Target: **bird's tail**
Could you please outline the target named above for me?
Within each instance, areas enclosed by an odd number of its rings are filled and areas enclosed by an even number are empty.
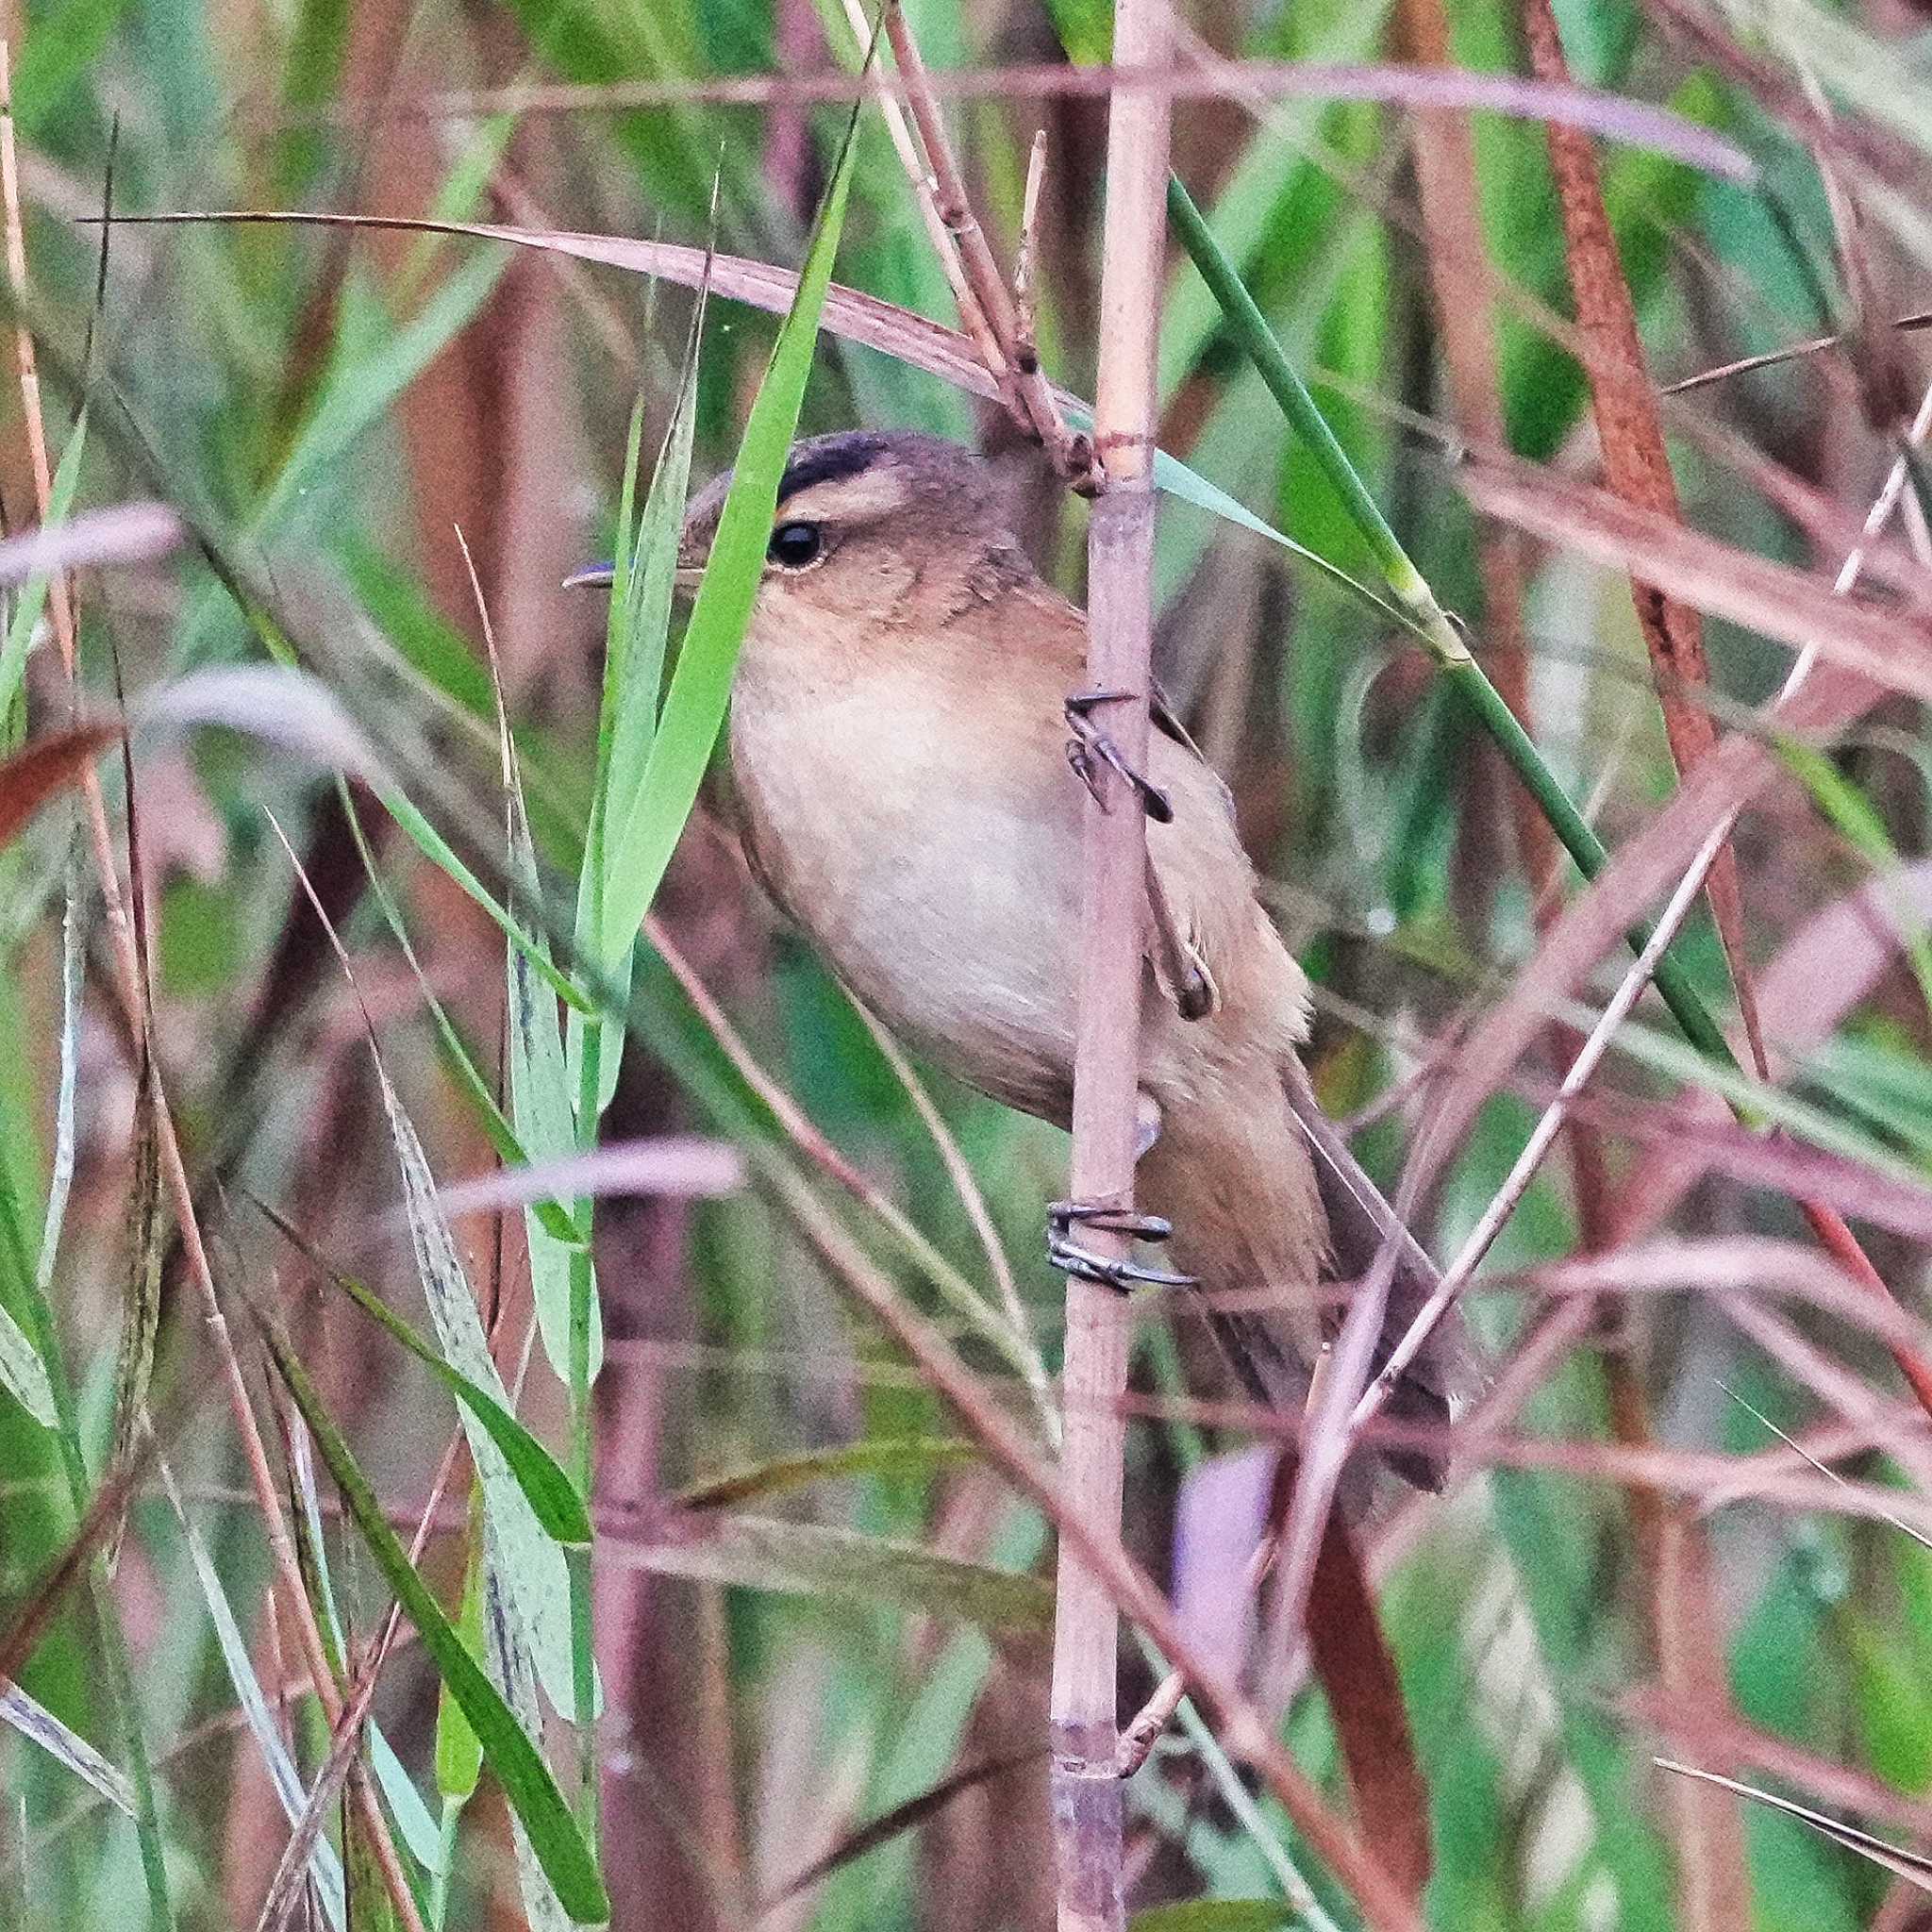
[[[1309,1146],[1330,1233],[1331,1274],[1338,1281],[1363,1280],[1392,1247],[1393,1269],[1373,1370],[1377,1374],[1440,1285],[1439,1270],[1352,1154],[1319,1105],[1305,1070],[1292,1062],[1283,1075],[1290,1109]],[[1452,1305],[1395,1384],[1386,1412],[1391,1419],[1424,1424],[1446,1432],[1441,1444],[1385,1452],[1391,1467],[1419,1488],[1437,1491],[1442,1487],[1448,1460],[1446,1428],[1456,1405],[1476,1383],[1473,1347],[1457,1309]]]
[[[1436,1289],[1440,1276],[1431,1260],[1350,1152],[1344,1141],[1319,1106],[1304,1069],[1291,1060],[1282,1074],[1290,1111],[1308,1146],[1329,1232],[1331,1278],[1361,1280],[1392,1244],[1393,1270],[1373,1371],[1378,1373]],[[1308,1388],[1308,1366],[1280,1327],[1279,1318],[1261,1308],[1209,1307],[1207,1313],[1217,1340],[1251,1398],[1268,1407],[1299,1409]],[[1474,1379],[1467,1335],[1453,1307],[1399,1379],[1385,1411],[1391,1419],[1445,1430],[1456,1400]],[[1388,1466],[1417,1488],[1435,1492],[1443,1485],[1447,1461],[1446,1441],[1441,1446],[1402,1447],[1383,1451]]]

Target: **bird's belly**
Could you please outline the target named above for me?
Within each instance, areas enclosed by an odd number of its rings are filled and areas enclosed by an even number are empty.
[[[802,926],[832,968],[886,1023],[942,1069],[1008,1104],[1064,1124],[1070,1106],[1077,976],[1076,915],[1077,791],[1062,768],[1036,791],[1012,772],[990,773],[969,763],[886,755],[874,741],[849,758],[827,736],[823,713],[808,742],[774,721],[734,724],[734,760],[753,857],[785,910]],[[827,765],[841,776],[827,786]]]

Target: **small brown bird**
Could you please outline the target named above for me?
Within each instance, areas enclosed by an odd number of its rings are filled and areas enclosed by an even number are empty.
[[[729,744],[745,851],[755,874],[847,985],[917,1051],[980,1091],[1066,1127],[1073,1100],[1084,762],[1112,754],[1074,701],[1084,660],[1084,615],[1039,577],[1011,528],[984,459],[944,441],[908,433],[852,432],[801,441],[791,453],[734,691]],[[1300,1406],[1324,1332],[1317,1283],[1364,1274],[1386,1238],[1400,1249],[1384,1344],[1403,1332],[1435,1274],[1320,1111],[1297,1056],[1309,1024],[1306,978],[1260,907],[1224,788],[1161,705],[1146,773],[1134,775],[1149,811],[1150,935],[1141,1009],[1142,1156],[1136,1185],[1143,1238],[1166,1238],[1251,1394],[1277,1406]],[[1447,1421],[1448,1346],[1424,1353],[1397,1391],[1391,1410],[1412,1420]],[[1050,1246],[1058,1264],[1117,1281],[1175,1279],[1150,1269],[1102,1265],[1077,1244],[1078,1208],[1061,1204]],[[683,526],[681,574],[706,562],[729,476],[694,499]],[[1409,1452],[1390,1458],[1411,1481],[1438,1486],[1441,1457]]]

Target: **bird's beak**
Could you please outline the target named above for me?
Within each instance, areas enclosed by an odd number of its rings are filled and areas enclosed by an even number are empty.
[[[614,565],[608,561],[583,566],[565,578],[562,587],[567,590],[596,588],[609,590],[614,584]],[[675,573],[674,587],[676,592],[687,597],[694,594],[703,577],[703,564],[679,566]]]

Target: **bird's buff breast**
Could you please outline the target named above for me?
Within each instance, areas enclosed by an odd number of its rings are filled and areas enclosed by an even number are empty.
[[[748,661],[734,705],[730,747],[747,855],[779,903],[844,981],[891,1026],[945,1071],[1011,1105],[1064,1124],[1070,1104],[1077,978],[1076,911],[1080,789],[1058,756],[1059,733],[1033,735],[1054,753],[1024,771],[995,758],[982,711],[935,724],[929,691],[896,696],[874,674],[857,694],[849,682],[777,684]]]

